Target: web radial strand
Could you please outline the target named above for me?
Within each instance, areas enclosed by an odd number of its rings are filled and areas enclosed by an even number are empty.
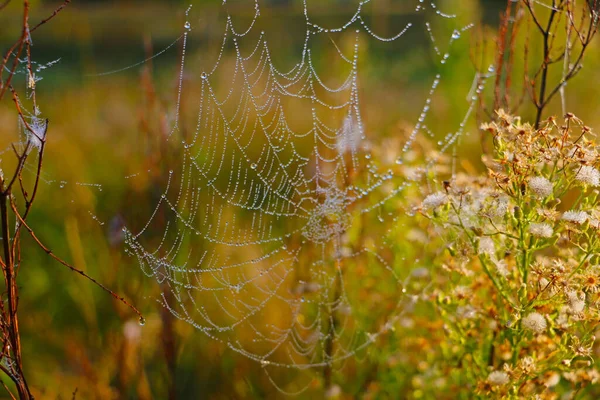
[[[136,232],[125,230],[128,251],[137,258],[144,272],[159,283],[163,294],[158,300],[176,317],[266,368],[285,366],[302,370],[312,367],[325,367],[357,355],[391,327],[415,300],[403,292],[409,283],[396,268],[397,262],[385,250],[385,228],[378,243],[367,244],[357,224],[400,195],[410,183],[390,170],[381,173],[371,158],[359,102],[358,61],[361,40],[399,41],[415,24],[408,24],[388,39],[372,31],[362,14],[368,2],[362,2],[346,22],[328,29],[311,20],[309,6],[304,2],[306,32],[297,63],[285,73],[274,64],[267,33],[252,34],[261,20],[258,1],[250,22],[238,23],[228,14],[221,44],[215,63],[203,72],[186,69],[192,55],[182,56],[174,123],[168,140],[181,142],[176,165],[167,175],[163,190],[147,222]],[[358,306],[365,291],[361,277],[375,277],[395,290],[397,301],[392,309],[367,313]],[[401,165],[421,131],[430,132],[425,125],[433,92],[443,77],[434,76],[428,98],[413,130],[399,149]],[[336,76],[319,66],[311,45],[319,39],[329,44],[336,59]],[[194,118],[181,110],[186,100],[187,75],[198,77],[199,85],[194,94]],[[331,34],[355,36],[350,52],[338,45]],[[442,150],[450,149],[463,133],[464,122],[458,131],[439,143]],[[430,26],[429,21],[422,29],[434,43],[436,54],[441,55]],[[192,27],[187,22],[182,44],[190,43]],[[417,1],[416,10],[422,12],[428,5]],[[440,11],[429,1],[432,17]],[[423,167],[425,175],[434,164]],[[216,79],[223,69],[229,72]]]

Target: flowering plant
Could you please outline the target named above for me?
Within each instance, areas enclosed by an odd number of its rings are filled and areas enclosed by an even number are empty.
[[[597,352],[596,333],[599,329],[600,255],[600,218],[599,199],[600,173],[597,168],[598,151],[592,130],[571,114],[567,114],[562,124],[552,117],[537,129],[500,110],[497,121],[483,125],[482,129],[493,136],[494,158],[486,161],[488,172],[487,177],[460,175],[451,182],[445,182],[444,190],[429,194],[417,209],[433,223],[432,228],[445,242],[447,250],[438,260],[443,270],[436,283],[433,297],[450,341],[436,369],[453,380],[457,390],[475,390],[482,395],[555,398],[563,394],[600,394],[595,384],[600,376],[594,357]]]

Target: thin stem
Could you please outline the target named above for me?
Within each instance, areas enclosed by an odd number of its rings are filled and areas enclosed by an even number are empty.
[[[25,378],[22,369],[21,348],[17,310],[18,306],[18,298],[14,260],[10,244],[11,240],[10,235],[8,209],[8,203],[10,195],[10,191],[7,193],[3,190],[0,196],[0,218],[4,256],[5,269],[3,269],[7,293],[8,312],[6,314],[6,322],[12,349],[11,350],[14,356],[14,363],[17,375],[16,385],[20,399],[29,399],[33,398],[30,392]],[[0,181],[0,188],[4,185]]]
[[[539,128],[546,102],[546,90],[548,74],[548,66],[550,54],[550,33],[554,19],[557,13],[556,9],[552,7],[546,28],[546,29],[542,31],[543,39],[543,57],[542,70],[539,95],[536,105],[537,111],[535,121],[535,129]]]
[[[515,310],[519,309],[515,303],[511,300],[505,292],[500,284],[493,275],[484,257],[479,253],[478,258],[486,274],[490,279],[497,290],[500,294],[510,305]],[[459,213],[455,205],[451,201],[450,204],[456,215],[458,219],[461,228],[471,243],[471,244],[475,249],[476,245],[475,240],[464,225],[461,218]]]
[[[42,250],[51,257],[64,266],[86,278],[116,299],[128,307],[138,315],[142,319],[144,318],[141,312],[123,297],[119,295],[80,269],[76,268],[53,253],[52,250],[45,245],[41,241],[36,235],[32,228],[28,225],[19,213],[15,205],[11,201],[11,206],[14,213],[18,220],[25,228],[33,239]]]

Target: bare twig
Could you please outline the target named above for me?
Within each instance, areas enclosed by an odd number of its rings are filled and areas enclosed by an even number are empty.
[[[16,271],[14,261],[13,253],[10,245],[11,241],[10,236],[8,206],[10,199],[10,191],[4,192],[4,182],[0,181],[0,217],[5,267],[3,271],[7,293],[7,304],[8,310],[3,314],[5,323],[4,327],[7,332],[11,346],[11,351],[14,358],[13,368],[15,369],[14,373],[8,374],[15,382],[20,399],[29,399],[33,398],[22,370],[21,348],[17,310],[18,306],[18,300],[16,278]]]
[[[28,138],[23,146],[11,146],[17,161],[15,169],[5,178],[0,175],[0,232],[2,244],[0,251],[0,266],[5,287],[0,299],[0,362],[0,372],[4,373],[15,385],[16,397],[2,381],[2,386],[6,389],[12,399],[28,400],[33,398],[24,373],[20,339],[18,306],[19,300],[19,288],[17,280],[21,264],[21,229],[25,228],[37,245],[52,258],[87,279],[135,312],[142,321],[142,314],[124,298],[108,288],[82,270],[71,265],[53,253],[38,237],[30,225],[26,222],[38,194],[45,151],[48,119],[42,127],[22,104],[16,89],[12,85],[13,78],[21,65],[27,75],[27,84],[29,91],[26,98],[37,111],[34,72],[32,58],[31,34],[59,14],[72,0],[66,0],[49,15],[31,28],[29,24],[30,12],[30,0],[23,0],[23,14],[21,31],[19,37],[5,53],[0,62],[0,100],[10,91],[18,120]],[[26,164],[36,154],[35,176],[32,187],[28,187],[23,178],[23,172]],[[19,191],[25,206],[20,212],[17,206],[18,199],[15,195]],[[1,11],[11,0],[0,1]],[[20,189],[15,189],[17,181]],[[77,393],[77,389],[73,393],[73,399]]]
[[[514,2],[509,0],[498,33],[498,54],[496,62],[496,74],[494,104],[495,109],[502,107],[514,113],[523,101],[523,96],[512,104],[510,96],[512,80],[510,75],[515,61],[514,54],[517,49],[515,37],[518,31],[519,17],[519,10],[523,8],[528,22],[534,26],[533,33],[526,37],[523,46],[523,65],[524,69],[523,82],[523,94],[528,94],[535,109],[534,123],[536,128],[540,126],[549,105],[556,96],[560,94],[562,109],[566,112],[566,100],[565,85],[578,74],[583,66],[583,60],[598,29],[598,18],[599,0],[589,0],[586,5],[579,4],[574,0],[553,0],[549,6],[540,9],[536,8],[534,0],[522,0],[513,12]],[[535,37],[540,37],[541,45],[540,59],[532,61],[533,51],[538,49]],[[554,81],[550,72],[555,66],[563,69],[560,79]],[[564,31],[564,42],[562,36]]]
[[[1,4],[0,5],[0,11],[6,7],[10,2],[12,0],[6,0]]]
[[[86,273],[84,271],[73,266],[56,255],[38,238],[33,230],[25,221],[21,216],[16,208],[15,204],[11,201],[11,206],[14,213],[18,220],[25,228],[33,239],[42,250],[52,258],[72,271],[77,273],[84,277],[109,294],[114,298],[128,307],[138,315],[142,319],[144,318],[140,311],[123,297],[119,295]]]
[[[65,0],[60,6],[56,8],[50,16],[44,19],[37,24],[32,28],[30,30],[31,34],[32,33],[38,29],[38,28],[46,23],[52,19],[66,7],[71,1],[72,0]]]

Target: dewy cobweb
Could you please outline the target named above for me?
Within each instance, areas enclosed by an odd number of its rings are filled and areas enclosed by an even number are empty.
[[[389,169],[382,173],[371,158],[359,101],[358,58],[361,40],[395,41],[415,27],[410,23],[399,28],[395,37],[383,38],[363,18],[363,7],[370,1],[362,1],[346,23],[333,27],[325,27],[311,20],[309,3],[304,2],[305,33],[302,50],[294,67],[283,72],[274,64],[265,33],[252,36],[261,12],[256,1],[253,19],[243,28],[237,27],[224,1],[222,7],[227,16],[225,32],[216,64],[205,71],[188,70],[185,50],[193,24],[185,21],[182,41],[184,45],[175,120],[168,140],[181,143],[179,165],[168,173],[168,181],[147,224],[136,232],[124,229],[129,253],[136,256],[145,274],[157,281],[163,292],[161,303],[175,316],[241,354],[266,366],[293,368],[326,367],[357,354],[392,327],[403,311],[415,301],[415,296],[404,294],[409,274],[399,273],[383,242],[365,241],[364,219],[373,213],[382,222],[395,216],[381,215],[384,204],[400,195],[409,182]],[[366,275],[393,286],[399,300],[393,310],[358,311],[364,287],[357,286]],[[335,77],[323,77],[316,67],[313,44],[322,39],[336,50]],[[433,92],[441,79],[438,74],[430,86],[430,95],[413,131],[407,137],[396,164],[401,164],[420,132],[428,132],[425,123]],[[183,117],[184,76],[198,76],[199,87],[194,94],[196,113],[192,123]],[[414,5],[414,11],[432,18],[453,18],[431,2],[420,1]],[[464,121],[459,130],[439,142],[440,152],[448,151],[462,134]],[[354,37],[350,52],[344,52],[334,41],[343,35]],[[441,52],[428,23],[423,27],[434,44],[441,65],[449,56]],[[216,79],[219,69],[226,69],[228,91],[219,91],[225,79]],[[446,43],[457,41],[468,27],[456,28]],[[222,65],[226,52],[234,53],[234,66]]]

